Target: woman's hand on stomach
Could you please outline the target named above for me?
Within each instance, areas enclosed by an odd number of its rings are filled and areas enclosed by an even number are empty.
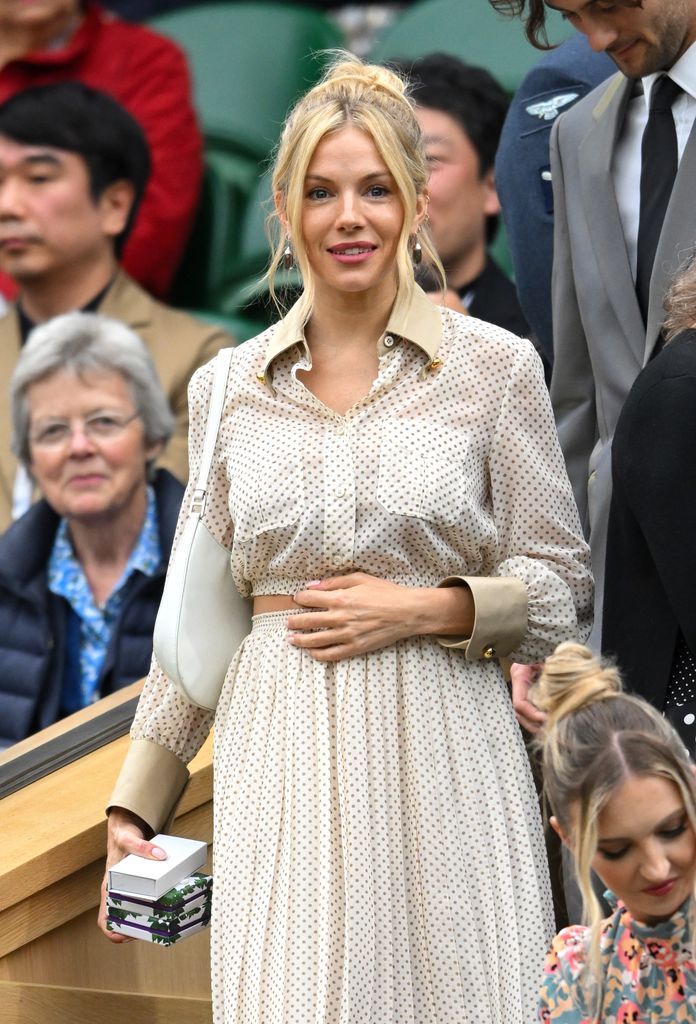
[[[294,596],[296,604],[313,610],[290,616],[288,641],[295,646],[306,649],[316,660],[333,661],[382,649],[400,640],[417,635],[470,635],[473,625],[474,608],[470,591],[466,587],[424,588],[406,587],[359,571],[308,585]]]

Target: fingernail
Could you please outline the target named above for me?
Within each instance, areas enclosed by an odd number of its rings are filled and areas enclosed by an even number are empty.
[[[314,580],[307,583],[305,589],[316,587],[321,585],[321,581],[319,580]]]
[[[162,860],[167,859],[167,855],[165,851],[158,847],[153,847],[151,851],[153,857]]]
[[[293,633],[289,633],[286,635],[286,639],[288,643],[293,644],[295,643],[295,634]]]

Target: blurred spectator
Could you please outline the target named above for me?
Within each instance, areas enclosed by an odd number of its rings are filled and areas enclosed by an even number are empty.
[[[75,81],[26,90],[0,106],[0,267],[19,284],[18,303],[0,320],[0,374],[9,380],[23,343],[33,325],[74,309],[100,312],[129,324],[147,344],[176,417],[175,435],[161,463],[183,481],[187,479],[188,382],[194,370],[232,340],[224,332],[156,302],[118,268],[117,253],[128,234],[147,180],[148,158],[146,141],[136,121],[111,97]],[[6,399],[0,398],[0,529],[9,525],[11,508],[15,517],[25,511],[31,500],[31,485],[11,455]]]
[[[142,21],[159,14],[184,7],[190,7],[195,5],[195,0],[105,0],[104,6],[115,13],[120,17],[134,21]]]
[[[101,9],[91,0],[41,0],[32,4],[2,1],[0,5],[0,102],[27,87],[75,79],[110,93],[141,123],[150,147],[153,170],[138,223],[122,257],[126,270],[148,290],[161,298],[166,295],[182,255],[196,208],[201,175],[201,142],[191,101],[189,77],[185,59],[174,43],[141,26],[132,25]],[[5,290],[9,283],[0,281],[0,290]]]
[[[452,55],[433,54],[403,66],[410,79],[430,170],[428,215],[432,237],[446,272],[448,286],[458,294],[463,305],[472,316],[499,325],[519,335],[528,336],[529,329],[520,309],[514,286],[488,253],[487,248],[495,236],[500,208],[495,184],[493,163],[508,103],[506,94],[486,70],[467,65]]]
[[[43,497],[0,538],[0,748],[9,745],[145,675],[151,658],[153,629],[184,487],[163,469],[152,473],[153,461],[170,436],[174,421],[146,348],[134,333],[119,323],[94,314],[71,313],[47,322],[33,332],[21,354],[12,381],[13,447],[40,487]]]
[[[508,237],[519,301],[526,317],[549,359],[553,360],[553,341],[551,303],[551,274],[553,254],[553,203],[549,148],[551,129],[558,114],[565,111],[616,70],[607,54],[594,52],[583,35],[577,34],[542,57],[538,64],[527,74],[512,101],[505,121],[495,162],[496,184]]]

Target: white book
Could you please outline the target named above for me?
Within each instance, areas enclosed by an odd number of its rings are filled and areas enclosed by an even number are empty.
[[[123,894],[140,896],[150,900],[157,900],[184,878],[205,864],[207,857],[207,846],[206,842],[159,834],[153,837],[151,842],[164,850],[169,856],[164,860],[152,860],[133,854],[129,854],[109,870],[109,890]]]

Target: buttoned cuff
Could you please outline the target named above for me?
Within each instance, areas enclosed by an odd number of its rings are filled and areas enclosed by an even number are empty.
[[[113,807],[119,807],[134,813],[151,827],[154,835],[160,833],[171,818],[188,780],[189,772],[184,763],[166,748],[146,739],[132,741],[120,772],[106,812]]]
[[[439,583],[440,587],[467,586],[472,594],[474,605],[474,624],[471,636],[467,638],[438,636],[437,640],[443,646],[464,651],[467,661],[486,660],[506,656],[518,646],[527,631],[528,623],[528,602],[526,586],[522,581],[514,577],[467,577],[451,576]]]

